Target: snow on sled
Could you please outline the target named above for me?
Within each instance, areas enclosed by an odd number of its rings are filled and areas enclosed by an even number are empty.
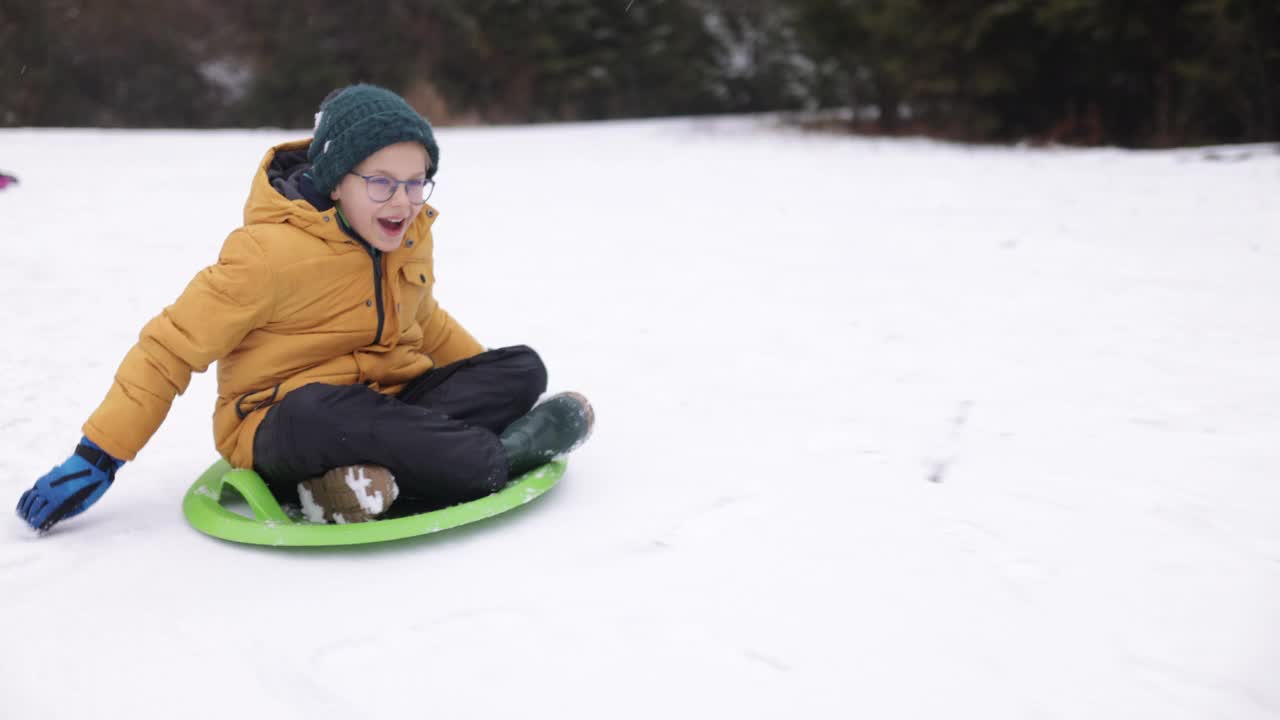
[[[362,544],[394,540],[432,533],[488,518],[527,503],[552,488],[564,473],[566,462],[558,459],[511,481],[498,492],[470,502],[424,512],[360,523],[331,525],[293,519],[285,512],[257,473],[243,469],[233,469],[221,458],[205,471],[190,488],[183,501],[183,513],[194,528],[214,537],[241,543],[277,546],[326,546]],[[237,513],[223,504],[225,490],[232,487],[248,506],[253,516]]]

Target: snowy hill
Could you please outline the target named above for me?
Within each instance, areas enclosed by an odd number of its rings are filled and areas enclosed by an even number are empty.
[[[1272,718],[1280,716],[1280,230],[1280,154],[1272,147],[1154,152],[988,148],[795,134],[748,118],[441,130],[436,269],[440,302],[486,345],[532,344],[550,365],[552,390],[580,389],[593,399],[600,425],[557,489],[528,507],[465,529],[394,544],[326,551],[269,550],[217,542],[187,527],[178,507],[184,490],[212,459],[213,377],[199,375],[148,447],[93,510],[38,539],[15,517],[0,523],[0,718],[454,718]],[[252,172],[267,146],[302,132],[132,132],[0,130],[0,166],[22,180],[0,194],[0,288],[7,341],[0,352],[0,500],[11,505],[34,479],[67,456],[141,326],[180,292],[237,225]]]

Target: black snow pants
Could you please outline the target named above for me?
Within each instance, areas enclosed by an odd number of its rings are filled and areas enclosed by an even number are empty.
[[[357,464],[378,464],[391,470],[404,497],[432,505],[445,505],[477,498],[501,488],[508,478],[507,460],[497,434],[529,410],[546,388],[547,372],[539,356],[529,347],[517,346],[487,351],[471,358],[430,370],[408,383],[397,396],[385,396],[363,385],[309,384],[295,390],[268,411],[254,438],[255,469],[281,501],[296,501],[296,484],[336,467]]]

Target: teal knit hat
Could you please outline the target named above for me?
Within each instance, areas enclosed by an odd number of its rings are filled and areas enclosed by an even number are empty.
[[[323,101],[316,116],[316,126],[307,157],[313,162],[312,175],[316,188],[326,194],[331,193],[345,175],[366,158],[384,147],[401,142],[419,142],[426,148],[431,162],[427,177],[433,177],[438,169],[439,150],[429,123],[398,95],[384,88],[367,84],[358,84],[335,90]]]

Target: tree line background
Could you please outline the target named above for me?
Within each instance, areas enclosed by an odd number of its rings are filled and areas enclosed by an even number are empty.
[[[977,141],[1021,140],[1150,146],[1280,139],[1280,0],[360,0],[315,0],[293,3],[254,0],[0,0],[0,126],[211,127],[310,127],[317,103],[334,87],[365,80],[396,89],[436,124],[506,123],[762,111],[800,111],[795,118],[814,117],[815,110],[845,108],[839,123],[863,132],[926,134]]]

